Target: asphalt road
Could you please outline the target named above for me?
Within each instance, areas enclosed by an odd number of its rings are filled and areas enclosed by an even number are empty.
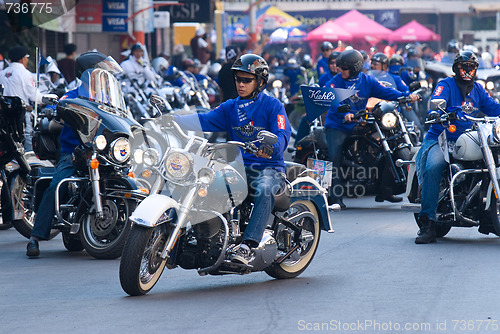
[[[51,241],[41,243],[41,257],[29,260],[25,255],[26,240],[13,229],[0,232],[0,333],[278,333],[328,332],[339,333],[500,333],[499,291],[497,283],[500,272],[500,241],[498,237],[479,234],[476,229],[456,228],[435,244],[425,245],[413,244],[417,229],[411,213],[401,212],[399,204],[377,203],[370,197],[346,200],[347,210],[332,214],[335,230],[334,234],[323,232],[315,259],[303,275],[291,280],[274,280],[262,272],[243,276],[200,277],[196,272],[179,269],[166,270],[158,283],[147,296],[129,298],[121,289],[118,277],[119,260],[95,260],[84,252],[70,253],[65,250],[60,235]]]

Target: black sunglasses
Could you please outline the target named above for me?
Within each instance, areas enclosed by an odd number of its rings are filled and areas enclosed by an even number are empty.
[[[245,77],[235,76],[235,81],[237,81],[239,83],[243,83],[248,84],[252,82],[252,81],[256,79],[254,78]]]
[[[342,70],[345,71],[349,70],[349,68],[344,66],[339,66],[341,67],[337,66],[338,67]]]

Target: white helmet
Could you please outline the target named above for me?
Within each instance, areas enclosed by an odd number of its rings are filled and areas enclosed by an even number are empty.
[[[207,74],[212,78],[218,77],[217,76],[222,66],[220,63],[214,63],[209,67]]]
[[[165,70],[168,69],[169,65],[168,61],[163,57],[158,57],[152,60],[152,66],[157,73],[161,73],[161,72],[164,68]]]

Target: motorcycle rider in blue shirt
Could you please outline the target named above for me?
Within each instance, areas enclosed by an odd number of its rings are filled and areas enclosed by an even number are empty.
[[[65,125],[62,130],[60,136],[60,155],[54,175],[49,186],[44,193],[35,217],[34,225],[30,239],[27,245],[27,250],[26,255],[29,257],[37,257],[40,253],[38,240],[48,240],[49,238],[53,220],[55,213],[55,190],[60,181],[71,176],[75,173],[72,158],[73,151],[80,143],[74,131],[69,126]],[[76,59],[75,70],[75,76],[80,79],[85,70],[95,67],[99,63],[107,58],[107,56],[98,52],[88,52],[81,55]],[[73,98],[79,97],[79,89],[77,88],[64,94],[60,99]],[[56,106],[49,106],[54,109]]]
[[[326,83],[330,80],[337,74],[338,74],[338,70],[336,66],[336,60],[338,56],[339,56],[341,52],[337,51],[333,51],[328,58],[328,68],[329,70],[321,76],[319,77],[318,84],[320,87],[324,87]]]
[[[342,208],[346,208],[342,200],[343,190],[339,191],[340,179],[339,180],[342,155],[342,150],[344,142],[349,136],[357,123],[352,122],[354,113],[366,109],[367,102],[369,97],[374,97],[392,101],[404,96],[408,96],[408,93],[403,93],[389,87],[385,87],[376,79],[362,72],[363,64],[363,56],[358,50],[350,49],[342,52],[337,59],[336,63],[340,73],[327,82],[325,87],[338,88],[357,90],[358,92],[354,95],[340,104],[330,108],[327,115],[325,126],[326,135],[328,146],[328,159],[333,162],[334,173],[332,173],[332,183],[329,190],[329,204],[338,203]],[[377,201],[387,200],[393,202],[401,201],[401,199],[393,195],[389,188],[381,186],[379,191],[384,191],[376,196]],[[337,112],[338,106],[347,104],[350,108],[350,112]],[[411,101],[417,101],[420,97],[415,94],[410,94]],[[383,185],[386,183],[382,180]]]
[[[420,229],[415,240],[415,244],[425,244],[435,242],[436,238],[435,224],[440,182],[444,169],[447,165],[442,152],[438,144],[438,138],[442,131],[446,131],[447,141],[454,142],[463,133],[472,126],[472,122],[460,119],[463,112],[462,105],[469,104],[474,107],[469,116],[475,117],[480,111],[490,116],[500,116],[500,106],[485,90],[482,85],[475,81],[478,64],[477,56],[472,51],[461,51],[456,56],[453,62],[452,68],[455,75],[439,81],[431,99],[446,99],[446,112],[457,112],[458,120],[450,122],[455,125],[457,130],[452,133],[439,124],[432,124],[416,157],[416,168],[418,180],[422,186],[421,209],[418,217]]]
[[[338,70],[336,64],[336,58],[340,55],[340,51],[333,51],[328,58],[328,67],[329,71],[321,76],[318,81],[318,85],[321,87],[324,87],[326,83],[330,80],[336,75],[338,74]],[[294,145],[296,148],[300,140],[309,135],[310,131],[310,125],[304,114],[301,119],[298,127]],[[323,114],[322,118],[325,116]]]
[[[324,41],[321,45],[321,51],[322,55],[320,59],[319,59],[317,63],[316,68],[318,74],[318,78],[323,74],[328,72],[328,59],[330,55],[333,51],[334,49],[332,43],[327,41]]]
[[[259,131],[267,130],[277,135],[279,140],[273,145],[261,144],[257,156],[246,152],[242,152],[247,178],[247,182],[255,193],[254,207],[248,224],[244,233],[242,243],[235,248],[235,252],[232,256],[232,261],[247,264],[251,261],[253,254],[252,248],[257,247],[261,240],[274,204],[274,195],[279,191],[282,180],[282,175],[285,171],[285,164],[283,155],[290,139],[291,129],[283,104],[277,99],[261,92],[266,88],[269,75],[269,66],[263,58],[254,54],[245,54],[235,61],[232,67],[237,90],[239,96],[235,99],[229,99],[208,113],[179,116],[175,114],[174,119],[182,128],[196,130],[196,124],[201,124],[201,130],[210,132],[227,131],[231,140],[246,142],[255,140]]]

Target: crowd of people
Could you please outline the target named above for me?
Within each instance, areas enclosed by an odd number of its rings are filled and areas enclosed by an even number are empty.
[[[450,107],[470,98],[475,104],[487,106],[493,115],[500,115],[500,107],[488,96],[484,95],[484,88],[474,81],[479,67],[491,68],[500,62],[500,51],[493,55],[487,47],[484,51],[472,46],[461,47],[455,39],[449,42],[446,50],[436,53],[426,44],[414,43],[398,46],[392,43],[378,49],[358,50],[339,42],[336,47],[328,40],[320,44],[321,55],[315,62],[304,49],[285,47],[273,52],[265,40],[251,50],[229,45],[216,58],[203,30],[198,30],[190,44],[191,52],[189,56],[183,46],[176,46],[172,57],[163,51],[150,59],[143,44],[134,44],[129,50],[129,56],[120,64],[124,72],[141,85],[159,75],[174,85],[182,86],[184,78],[173,75],[179,70],[189,74],[200,80],[210,77],[218,83],[220,90],[220,105],[208,113],[198,116],[204,131],[228,131],[231,137],[248,140],[255,136],[257,129],[267,129],[279,135],[278,143],[273,146],[261,148],[257,157],[246,156],[247,167],[259,166],[247,175],[258,184],[263,192],[271,195],[259,199],[259,205],[235,257],[236,261],[248,263],[251,250],[260,240],[263,229],[260,217],[270,212],[277,183],[284,168],[284,150],[290,143],[290,126],[284,106],[279,100],[264,93],[269,83],[276,77],[285,81],[291,99],[300,95],[299,85],[311,83],[323,87],[353,89],[358,91],[355,97],[340,103],[349,106],[349,110],[340,112],[337,105],[331,107],[325,115],[326,138],[328,143],[328,158],[336,168],[340,165],[343,143],[354,128],[353,114],[366,108],[368,97],[392,100],[406,95],[415,103],[420,96],[410,93],[409,86],[413,81],[426,78],[424,61],[432,61],[450,64],[455,76],[435,83],[434,97],[448,98]],[[4,95],[21,96],[27,107],[25,150],[32,150],[31,137],[33,122],[31,111],[36,103],[41,103],[42,94],[36,91],[35,76],[26,68],[31,56],[24,46],[15,46],[8,51],[9,64],[0,74],[0,82],[4,87]],[[423,185],[422,227],[416,243],[427,243],[435,241],[434,233],[436,185],[444,164],[435,157],[436,138],[443,129],[432,128],[425,137],[423,148],[419,154],[419,177]],[[67,84],[78,78],[84,70],[104,60],[107,56],[96,52],[86,52],[76,58],[76,44],[67,44],[64,49],[66,56],[57,62],[61,74]],[[48,239],[49,223],[53,211],[42,208],[37,217],[32,237],[28,244],[27,255],[31,257],[39,254],[38,240]],[[78,140],[67,129],[61,135],[62,144],[61,159],[58,165],[62,176],[72,175],[70,156]],[[400,202],[402,198],[392,194],[383,175],[375,201]],[[338,204],[345,209],[341,194],[332,191],[341,180],[334,176],[328,199],[329,204]],[[296,142],[307,134],[308,125],[305,116],[298,128]],[[392,87],[385,87],[378,82],[385,76],[396,84]],[[53,203],[53,193],[47,193],[42,201]],[[188,127],[189,118],[177,118],[178,122]],[[64,96],[75,96],[76,90],[69,90]],[[409,115],[417,122],[421,122],[416,115]]]

